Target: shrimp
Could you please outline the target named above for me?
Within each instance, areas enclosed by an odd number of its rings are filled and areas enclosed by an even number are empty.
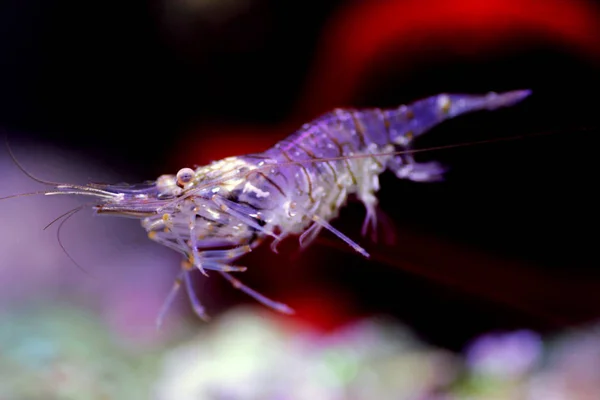
[[[81,185],[40,182],[53,185],[52,189],[32,194],[91,196],[95,201],[92,206],[96,214],[138,218],[150,239],[181,254],[183,258],[180,271],[157,317],[157,328],[161,325],[169,307],[183,285],[186,289],[192,308],[201,319],[208,320],[208,315],[193,290],[190,274],[195,269],[208,276],[207,271],[215,271],[237,288],[261,303],[284,314],[293,314],[293,310],[287,305],[270,299],[247,286],[230,273],[246,271],[244,266],[233,265],[237,260],[254,249],[271,236],[271,249],[277,252],[277,244],[290,235],[298,235],[301,248],[309,246],[324,228],[330,231],[364,257],[370,257],[365,249],[330,224],[352,194],[365,205],[366,214],[362,228],[362,236],[377,229],[376,209],[378,204],[379,174],[390,169],[398,178],[421,182],[440,181],[446,169],[436,162],[417,163],[410,152],[413,140],[443,121],[469,112],[511,106],[530,95],[530,90],[516,90],[498,94],[493,92],[484,95],[440,94],[392,109],[337,109],[303,125],[300,129],[265,152],[225,158],[194,169],[184,168],[175,174],[162,175],[156,180],[137,185],[115,185],[95,184]]]

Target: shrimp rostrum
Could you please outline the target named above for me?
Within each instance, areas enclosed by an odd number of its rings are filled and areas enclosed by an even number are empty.
[[[262,303],[283,313],[293,313],[292,308],[269,299],[240,282],[231,273],[246,270],[235,262],[271,236],[273,251],[281,240],[290,235],[298,235],[301,247],[309,245],[323,229],[329,230],[363,256],[369,257],[364,249],[330,224],[352,194],[365,205],[366,215],[362,229],[363,236],[377,228],[376,212],[379,175],[389,169],[399,178],[423,182],[441,180],[444,170],[438,163],[417,163],[409,151],[414,139],[445,120],[469,112],[510,106],[530,95],[528,89],[501,93],[489,93],[485,95],[441,94],[392,109],[337,109],[304,125],[296,132],[263,153],[229,157],[195,169],[184,168],[174,175],[162,175],[155,181],[133,186],[91,184],[87,185],[55,184],[51,190],[39,192],[48,195],[81,195],[94,197],[94,211],[101,214],[139,218],[150,239],[183,254],[182,267],[157,319],[159,325],[180,287],[185,286],[195,313],[205,320],[208,316],[193,291],[190,274],[195,269],[206,275],[210,270],[220,274],[234,286]]]

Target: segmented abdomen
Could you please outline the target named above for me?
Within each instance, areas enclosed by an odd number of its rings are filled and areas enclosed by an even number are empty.
[[[305,125],[299,130],[264,153],[267,157],[288,165],[278,169],[278,174],[283,175],[281,185],[291,188],[293,196],[303,201],[303,206],[309,207],[325,196],[322,191],[341,192],[324,199],[328,208],[332,208],[342,203],[347,195],[355,192],[361,180],[371,180],[386,169],[386,164],[392,156],[369,156],[374,154],[389,153],[396,148],[408,148],[413,138],[421,134],[442,120],[451,116],[450,109],[453,100],[460,100],[466,98],[461,95],[449,95],[441,94],[390,110],[372,109],[357,110],[349,109],[337,109],[318,118]],[[331,161],[310,163],[311,160],[331,159]],[[302,165],[289,165],[290,162],[302,162]]]
[[[386,161],[392,156],[364,157],[351,157],[393,151],[390,141],[391,123],[385,111],[376,109],[359,111],[337,109],[305,125],[297,132],[265,152],[264,156],[276,160],[281,165],[270,177],[288,197],[298,204],[302,210],[308,210],[325,219],[330,219],[336,215],[350,193],[355,193],[362,179],[369,179],[374,175],[379,175],[386,167]]]
[[[440,94],[389,110],[371,109],[360,110],[339,109],[324,115],[305,125],[299,130],[259,156],[278,162],[268,173],[264,182],[269,193],[279,193],[271,198],[271,204],[277,205],[276,196],[286,208],[290,201],[298,205],[299,212],[327,219],[335,217],[349,194],[360,191],[359,196],[364,203],[378,190],[377,176],[387,168],[389,163],[397,176],[417,180],[434,179],[439,171],[424,169],[416,174],[411,168],[417,166],[409,157],[393,159],[392,151],[408,148],[412,140],[447,119],[469,112],[485,109],[489,110],[512,105],[531,94],[529,90],[518,90],[499,94],[492,92],[485,95]],[[290,222],[290,226],[296,224],[294,230],[302,231],[310,222],[300,224],[295,220]]]

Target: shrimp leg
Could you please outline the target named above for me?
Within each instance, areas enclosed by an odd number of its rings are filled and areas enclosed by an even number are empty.
[[[201,262],[204,268],[211,270],[215,270],[223,276],[235,287],[265,305],[285,314],[293,314],[294,312],[290,307],[284,304],[270,299],[247,286],[232,276],[229,272],[234,271],[244,271],[245,267],[230,266],[229,262],[244,255],[252,250],[251,246],[246,245],[244,246],[239,246],[233,249],[225,250],[212,250],[204,251],[199,253]],[[194,311],[203,319],[207,318],[203,307],[194,294],[190,279],[188,274],[184,274],[186,286]]]
[[[189,274],[191,271],[184,268],[180,272],[176,278],[174,283],[170,291],[162,305],[156,319],[156,328],[160,329],[165,317],[181,287],[184,282],[185,284],[187,293],[188,293],[189,300],[195,313],[204,321],[208,321],[210,318],[207,314],[204,308],[198,299],[193,288]]]
[[[308,247],[316,238],[321,231],[323,226],[315,222],[306,230],[302,233],[299,239],[299,244],[303,249]]]
[[[388,162],[387,166],[399,179],[407,179],[418,182],[437,182],[443,180],[444,173],[447,172],[447,168],[436,162],[418,163],[414,159],[409,153],[404,155],[400,155],[395,157]]]
[[[245,245],[239,246],[230,249],[222,250],[210,250],[199,252],[199,258],[194,260],[194,264],[201,272],[203,268],[220,271],[230,272],[243,270],[243,267],[237,267],[229,265],[229,263],[252,251],[252,247],[249,245]],[[226,263],[228,265],[222,265],[222,263]]]
[[[355,242],[351,239],[345,235],[323,219],[315,215],[313,216],[313,220],[315,223],[320,225],[336,235],[350,246],[356,251],[364,256],[364,257],[369,258],[370,256],[368,252]]]
[[[294,314],[294,310],[285,304],[270,299],[251,288],[247,286],[227,272],[220,271],[219,273],[232,284],[233,287],[240,290],[246,294],[252,297],[259,302],[279,312],[290,315],[290,314]]]
[[[371,231],[371,240],[376,243],[377,237],[377,215],[378,199],[374,193],[379,189],[379,183],[378,176],[374,176],[373,180],[377,182],[374,187],[362,186],[358,194],[358,198],[363,204],[366,210],[366,214],[361,231],[362,236],[366,236],[369,230]]]
[[[185,270],[182,270],[176,278],[172,287],[169,293],[163,303],[157,316],[156,321],[156,327],[157,331],[161,327],[165,317],[169,309],[180,289],[182,284],[182,280],[186,272]]]
[[[203,307],[195,293],[190,277],[189,271],[185,271],[184,277],[186,288],[190,302],[194,311],[198,317],[207,322],[210,318],[206,313],[205,308]]]

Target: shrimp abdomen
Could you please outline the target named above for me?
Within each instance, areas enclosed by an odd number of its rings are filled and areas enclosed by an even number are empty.
[[[518,90],[501,93],[491,92],[485,95],[447,94],[441,94],[416,101],[409,105],[404,105],[394,109],[384,110],[376,113],[381,115],[381,122],[386,128],[388,135],[389,142],[396,145],[407,146],[415,138],[448,119],[472,112],[483,110],[494,110],[498,108],[511,106],[519,102],[531,94],[531,90]]]

